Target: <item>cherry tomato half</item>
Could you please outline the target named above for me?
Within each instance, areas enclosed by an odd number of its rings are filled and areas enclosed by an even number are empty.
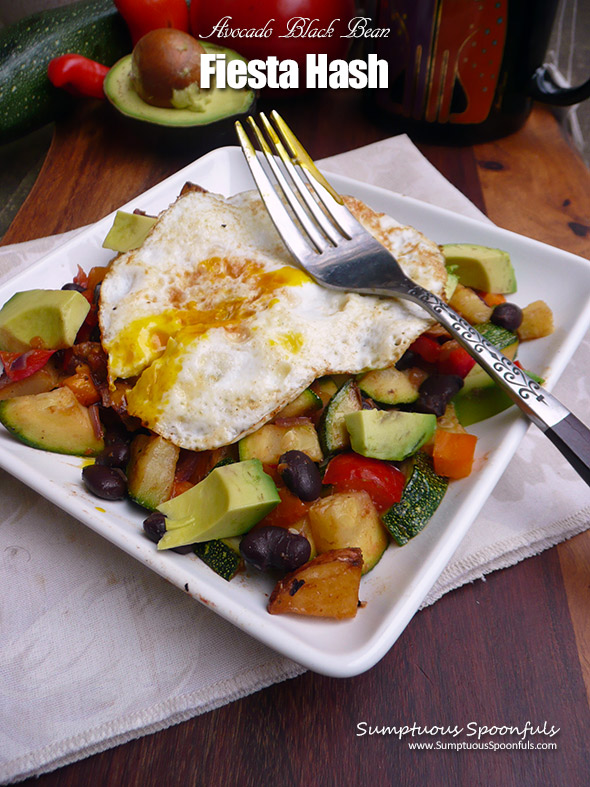
[[[352,452],[337,455],[329,462],[322,483],[333,485],[337,491],[350,491],[365,490],[370,496],[377,510],[381,512],[390,507],[401,499],[405,482],[405,478],[402,472],[392,464],[377,459],[369,458]]]

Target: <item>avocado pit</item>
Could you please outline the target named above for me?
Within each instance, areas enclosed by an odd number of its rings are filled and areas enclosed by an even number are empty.
[[[189,34],[170,28],[164,28],[151,31],[141,38],[133,49],[131,61],[131,82],[139,97],[149,105],[164,108],[188,108],[196,110],[202,109],[202,101],[200,85],[200,59],[205,50],[203,46]]]

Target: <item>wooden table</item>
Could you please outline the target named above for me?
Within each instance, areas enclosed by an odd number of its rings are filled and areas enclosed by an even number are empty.
[[[37,787],[89,784],[162,785],[421,784],[444,785],[473,784],[524,785],[588,783],[590,716],[588,693],[590,689],[590,533],[445,596],[433,606],[418,613],[386,657],[367,674],[341,681],[309,673],[164,731],[148,736],[31,781]],[[548,111],[536,108],[524,129],[509,138],[471,148],[419,146],[441,172],[501,226],[586,256],[590,249],[590,174]],[[192,151],[175,150],[159,153],[132,134],[116,128],[104,105],[90,103],[75,117],[58,125],[43,171],[2,242],[9,243],[70,229],[97,219],[192,160]],[[359,721],[375,726],[408,724],[464,726],[468,723],[524,725],[526,721],[560,728],[555,751],[410,751],[406,742],[389,735],[356,735]],[[396,130],[380,128],[367,119],[356,95],[342,92],[289,99],[288,116],[316,159],[387,137]]]

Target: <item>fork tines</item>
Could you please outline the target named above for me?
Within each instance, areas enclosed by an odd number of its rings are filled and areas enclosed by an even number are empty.
[[[235,125],[239,140],[247,162],[268,212],[284,242],[298,260],[314,252],[321,253],[336,246],[343,240],[351,237],[353,219],[340,197],[329,184],[289,127],[277,112],[272,110],[270,121],[263,112],[259,116],[262,129],[250,115],[248,121],[274,179],[274,184],[265,170],[248,135],[238,120]]]

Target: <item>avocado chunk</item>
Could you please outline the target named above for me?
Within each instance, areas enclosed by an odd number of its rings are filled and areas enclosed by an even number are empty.
[[[358,411],[345,416],[345,421],[351,440],[351,446],[354,451],[364,456],[391,461],[400,461],[413,454],[433,436],[436,426],[436,415],[392,410],[386,411],[372,409]]]
[[[210,126],[214,123],[252,111],[255,100],[255,92],[247,88],[239,89],[213,87],[200,91],[200,103],[197,109],[152,106],[142,100],[134,88],[131,77],[132,55],[130,54],[117,62],[108,73],[104,82],[104,91],[107,98],[118,111],[127,117],[160,126],[181,128]],[[202,41],[201,43],[208,54],[225,54],[227,64],[234,60],[246,61],[242,56],[230,49]]]
[[[31,348],[52,350],[70,347],[74,344],[78,331],[85,319],[90,307],[88,300],[79,292],[72,290],[50,290],[37,289],[15,293],[0,310],[0,350],[11,352],[23,352]]]
[[[102,244],[103,248],[109,249],[118,252],[126,252],[140,247],[143,243],[149,232],[157,220],[155,217],[123,211],[117,211],[111,228],[107,234]]]
[[[255,458],[214,468],[206,478],[184,493],[158,506],[158,510],[167,517],[166,532],[158,543],[158,549],[165,549],[217,539],[223,539],[241,535],[249,530],[281,501],[273,481],[263,470],[261,462]]]
[[[508,253],[499,249],[473,244],[459,243],[457,244],[446,244],[442,246],[446,264],[452,273],[457,276],[461,284],[486,292],[509,294],[515,292],[517,287],[514,270]]]
[[[484,386],[475,388],[461,389],[452,400],[454,405],[456,415],[461,425],[465,427],[482,421],[505,410],[514,404],[509,395],[497,385],[493,381],[487,374]],[[543,378],[528,370],[526,373],[539,384],[543,384]]]
[[[486,387],[470,390],[464,394],[462,389],[453,399],[456,415],[461,425],[465,427],[489,418],[513,405],[511,398],[488,377],[490,384]]]

